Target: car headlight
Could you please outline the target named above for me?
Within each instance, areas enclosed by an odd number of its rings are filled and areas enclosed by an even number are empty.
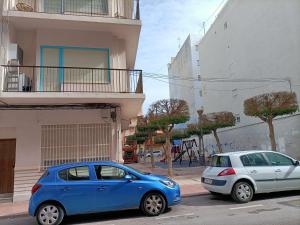
[[[173,187],[177,184],[176,183],[170,180],[160,180],[161,183],[168,187]]]

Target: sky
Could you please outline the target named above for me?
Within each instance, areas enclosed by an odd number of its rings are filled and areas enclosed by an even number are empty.
[[[172,57],[176,56],[179,49],[180,44],[182,44],[190,33],[196,34],[199,39],[203,36],[203,22],[206,21],[206,30],[212,22],[213,22],[219,11],[227,0],[140,0],[140,9],[141,13],[142,27],[135,69],[141,69],[147,73],[168,74],[167,65]],[[144,92],[146,95],[146,99],[143,106],[144,113],[147,113],[148,106],[157,100],[162,99],[169,98],[169,90],[168,83],[158,81],[152,78],[144,77]]]

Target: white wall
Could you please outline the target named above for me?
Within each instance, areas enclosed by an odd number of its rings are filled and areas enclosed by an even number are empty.
[[[27,169],[39,169],[41,161],[41,125],[71,124],[106,123],[102,118],[102,110],[43,110],[39,111],[33,110],[5,111],[1,110],[0,113],[0,138],[16,138],[16,161],[15,168],[16,170]],[[120,123],[113,126],[112,149],[111,155],[113,160],[118,159],[116,152],[120,150],[116,147],[122,147],[116,145],[117,139],[117,129],[119,129]]]
[[[268,139],[257,139],[257,146],[246,140],[254,138],[255,129],[260,129],[260,133],[264,136],[268,136],[268,131],[264,128],[257,128],[257,126],[251,126],[251,124],[260,123],[260,119],[245,116],[243,112],[243,104],[244,100],[255,95],[275,91],[295,91],[298,97],[298,102],[300,98],[300,0],[250,0],[229,0],[218,16],[216,20],[199,44],[200,68],[203,90],[204,112],[207,113],[227,110],[240,115],[242,121],[236,125],[241,128],[235,132],[231,131],[226,132],[222,131],[221,141],[229,143],[234,136],[239,134],[240,143],[246,144],[242,148],[248,148],[268,146]],[[299,124],[291,123],[279,122],[275,124],[275,131],[278,138],[278,144],[287,142],[286,132],[296,130],[293,137],[290,141],[295,144],[300,137],[299,132]],[[260,80],[256,82],[206,82],[204,80],[218,78],[229,80],[232,79],[268,79],[273,81],[264,82]],[[286,144],[287,151],[299,151],[299,146],[289,145]],[[288,121],[288,118],[280,121]],[[291,82],[291,88],[290,86],[288,80]]]
[[[190,79],[198,79],[199,69],[197,62],[199,57],[196,44],[198,43],[197,39],[194,39],[193,36],[189,35],[183,44],[176,56],[171,59],[171,63],[168,66],[169,84],[169,88],[170,98],[174,98],[181,99],[185,100],[188,104],[190,112],[191,117],[189,122],[194,123],[198,121],[197,111],[202,105],[200,93],[201,87],[200,82],[192,80]],[[181,79],[172,79],[172,76],[179,77]]]

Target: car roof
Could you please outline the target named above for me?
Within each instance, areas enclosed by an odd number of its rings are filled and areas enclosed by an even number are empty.
[[[236,156],[248,154],[253,153],[271,152],[275,152],[274,151],[268,150],[246,150],[242,151],[229,152],[225,153],[218,153],[214,155],[221,156]]]
[[[101,165],[109,165],[114,166],[118,165],[122,166],[122,165],[115,162],[109,161],[94,161],[92,162],[82,162],[70,163],[58,165],[49,167],[48,170],[49,171],[54,171],[58,170],[65,169],[73,167],[83,166],[90,165],[96,165],[94,164]]]

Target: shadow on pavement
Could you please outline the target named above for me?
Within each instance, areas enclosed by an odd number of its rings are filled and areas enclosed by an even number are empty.
[[[258,194],[254,196],[253,201],[265,200],[272,199],[280,198],[285,197],[291,197],[295,196],[300,195],[300,191],[288,191],[284,192],[277,192],[262,194]]]
[[[209,206],[213,205],[217,206],[237,204],[229,195],[214,195],[210,194],[206,196],[202,196],[187,198],[184,199],[181,204],[187,206]],[[270,200],[280,198],[298,196],[300,195],[300,191],[288,191],[286,192],[275,192],[271,193],[259,194],[255,195],[252,201],[253,204],[257,201],[266,200]]]
[[[65,218],[63,225],[79,224],[83,224],[95,222],[106,222],[111,220],[130,219],[134,219],[142,217],[146,217],[139,211],[141,210],[128,210],[124,211],[110,212],[104,213],[88,214],[84,215],[80,215],[72,216]]]

